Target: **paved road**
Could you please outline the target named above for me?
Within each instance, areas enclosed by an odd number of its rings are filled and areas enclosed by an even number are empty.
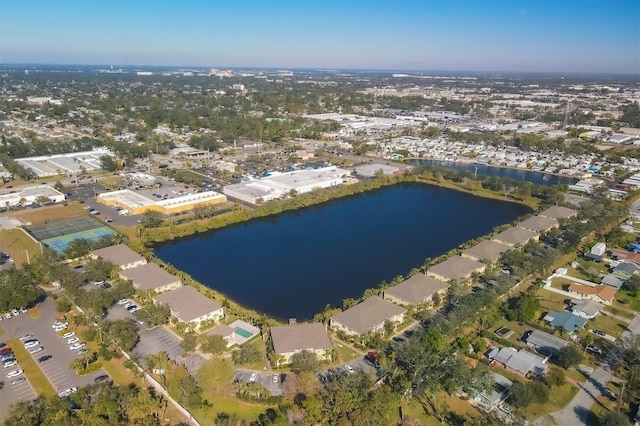
[[[606,360],[604,360],[602,366],[595,370],[595,371],[585,383],[568,406],[552,414],[552,416],[557,423],[561,425],[572,425],[585,424],[591,408],[598,397],[605,393],[606,385],[612,377],[612,373],[608,371],[608,365]],[[638,314],[630,324],[622,335],[624,337],[633,334],[640,334],[640,314]],[[540,419],[536,424],[543,426],[548,424],[545,419]]]

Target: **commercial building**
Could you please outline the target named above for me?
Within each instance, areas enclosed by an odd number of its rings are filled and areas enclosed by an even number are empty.
[[[217,302],[200,293],[195,288],[186,285],[153,297],[155,302],[169,305],[171,311],[171,315],[180,321],[187,323],[197,330],[204,322],[209,321],[219,322],[224,316],[224,311],[222,306]]]
[[[163,214],[171,214],[180,213],[192,210],[196,205],[211,205],[223,203],[227,201],[226,196],[213,191],[208,191],[184,195],[179,197],[159,200],[156,201],[131,190],[123,190],[103,193],[98,196],[98,201],[106,205],[111,206],[116,205],[124,209],[128,210],[133,214],[141,214],[150,210],[157,211]]]
[[[521,246],[532,240],[538,241],[539,236],[536,232],[528,230],[518,227],[511,227],[491,238],[495,241],[500,242],[513,247],[516,246]]]
[[[104,156],[114,156],[113,152],[106,148],[97,148],[91,151],[77,152],[47,156],[41,156],[16,159],[16,161],[24,167],[30,170],[39,178],[65,174],[70,175],[74,175],[86,171],[100,170],[101,166],[101,162],[100,158]]]
[[[307,351],[315,353],[319,360],[330,360],[330,350],[332,346],[331,342],[324,324],[318,323],[308,323],[282,326],[270,328],[269,332],[271,337],[275,353],[283,357],[282,363],[279,365],[289,364],[291,357],[296,353]]]
[[[158,293],[173,290],[182,286],[182,281],[178,278],[167,272],[154,263],[149,263],[133,268],[124,270],[119,272],[119,276],[123,279],[132,281],[135,288],[145,291],[153,290]]]
[[[421,305],[425,304],[429,306],[433,304],[432,299],[435,294],[444,295],[449,287],[448,283],[427,276],[421,273],[418,273],[398,284],[385,290],[383,296],[384,299],[399,305]]]
[[[480,261],[495,262],[499,260],[505,252],[512,249],[510,246],[496,241],[489,240],[485,240],[462,252],[461,256]]]
[[[64,194],[49,186],[40,185],[40,186],[25,188],[18,192],[13,192],[5,193],[0,195],[0,208],[9,208],[19,206],[26,206],[38,203],[57,203],[65,201],[65,196]]]
[[[427,272],[427,275],[442,281],[457,280],[470,281],[473,273],[482,273],[486,269],[486,265],[482,263],[467,257],[457,256],[452,256],[444,261],[429,268]]]
[[[286,196],[292,193],[299,194],[310,192],[317,189],[334,187],[343,184],[350,175],[350,171],[332,166],[310,170],[299,170],[280,174],[276,174],[247,182],[236,184],[228,185],[223,188],[224,194],[240,201],[251,204],[256,205]]]
[[[384,332],[384,325],[386,321],[396,324],[403,321],[407,310],[388,301],[382,299],[376,296],[371,296],[355,306],[335,315],[330,318],[330,325],[334,330],[343,332],[348,335],[358,336],[371,332],[380,333]]]
[[[142,256],[125,245],[123,244],[116,245],[94,250],[90,253],[90,257],[94,259],[101,258],[117,266],[122,270],[130,269],[147,264],[147,260]]]

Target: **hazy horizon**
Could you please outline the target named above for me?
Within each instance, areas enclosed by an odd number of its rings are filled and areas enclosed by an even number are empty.
[[[463,0],[444,2],[411,0],[399,1],[304,1],[300,0],[212,2],[198,0],[170,1],[139,0],[135,2],[120,1],[36,0],[31,1],[3,0],[0,10],[0,64],[108,65],[131,67],[143,66],[340,70],[500,72],[537,72],[594,74],[640,74],[640,2],[633,0],[552,1],[548,0]]]

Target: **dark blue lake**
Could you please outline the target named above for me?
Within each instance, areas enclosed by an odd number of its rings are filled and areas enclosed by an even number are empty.
[[[190,274],[195,279],[248,307],[280,319],[294,317],[305,320],[322,311],[327,303],[339,308],[344,298],[361,296],[363,291],[423,265],[425,258],[434,258],[470,239],[486,234],[496,226],[510,222],[530,211],[528,207],[514,203],[483,198],[452,190],[416,183],[404,183],[312,207],[255,220],[159,245],[154,253],[161,259]]]
[[[579,180],[574,178],[564,176],[560,176],[546,173],[528,170],[523,170],[491,166],[485,164],[465,163],[460,163],[444,161],[428,160],[417,160],[418,163],[425,166],[441,167],[453,169],[459,171],[468,171],[479,175],[501,177],[509,178],[521,181],[528,181],[538,185],[574,184]]]

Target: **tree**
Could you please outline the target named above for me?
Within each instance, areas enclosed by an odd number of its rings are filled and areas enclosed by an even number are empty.
[[[109,172],[113,172],[117,170],[118,166],[117,163],[113,157],[109,155],[105,155],[100,157],[100,164],[102,169]]]
[[[55,189],[60,192],[64,193],[66,189],[65,187],[60,180],[57,180],[54,185],[54,189]]]
[[[240,347],[240,349],[234,351],[232,355],[232,359],[235,364],[251,364],[258,361],[262,358],[262,353],[253,345],[249,344],[245,344]]]
[[[568,369],[577,365],[582,361],[583,357],[582,353],[576,348],[572,345],[566,345],[559,351],[556,357],[557,364],[564,368]]]
[[[65,297],[61,297],[57,299],[56,304],[56,312],[61,313],[66,313],[71,309],[72,305],[70,301],[66,298]]]
[[[111,278],[112,273],[116,267],[110,262],[101,258],[95,258],[97,259],[92,259],[87,262],[84,269],[84,274],[86,278],[92,281],[103,281],[107,280]]]
[[[624,381],[624,383],[618,401],[632,401],[636,404],[640,399],[640,335],[628,335],[617,340],[610,354],[611,361],[610,365]]]
[[[157,303],[159,304],[153,303],[144,307],[138,311],[138,319],[146,323],[151,327],[167,323],[171,314],[171,310],[167,304]]]
[[[135,321],[132,318],[127,320],[106,320],[102,321],[101,325],[104,330],[114,342],[125,351],[128,352],[134,348],[139,338]]]
[[[619,411],[609,411],[605,414],[599,418],[598,424],[601,426],[631,426],[631,422],[630,422],[628,417],[624,414]]]
[[[167,390],[171,396],[177,400],[180,403],[188,407],[199,407],[202,403],[201,388],[195,380],[189,373],[186,368],[180,365],[173,364],[169,364],[165,375],[167,378]]]
[[[551,367],[545,378],[546,384],[552,388],[559,387],[565,383],[565,377],[564,372],[560,369],[553,367]]]
[[[200,348],[204,353],[218,354],[223,353],[227,348],[227,342],[222,336],[218,335],[213,335],[209,336],[205,336],[202,340],[200,344]]]
[[[227,358],[214,358],[204,362],[196,374],[197,380],[200,386],[216,396],[220,396],[227,395],[232,389],[233,382],[235,373],[233,364]]]
[[[545,403],[548,399],[548,388],[541,382],[535,380],[524,383],[516,382],[511,386],[509,400],[517,407],[524,408],[533,403]]]
[[[143,217],[140,223],[143,228],[155,228],[161,226],[163,222],[163,218],[162,213],[152,210],[148,210],[143,213]]]
[[[302,372],[315,372],[319,367],[319,362],[315,353],[311,351],[303,350],[292,355],[290,359],[289,365],[291,369],[294,373],[298,374]]]
[[[393,322],[387,319],[384,323],[384,333],[385,337],[386,337],[390,336],[393,332],[395,328]]]
[[[505,312],[507,319],[512,320],[528,322],[534,320],[536,314],[540,308],[540,303],[534,292],[528,291],[508,300]]]
[[[180,347],[186,352],[193,352],[195,349],[197,345],[197,337],[195,334],[191,333],[187,333],[183,338],[183,339],[180,343]]]

